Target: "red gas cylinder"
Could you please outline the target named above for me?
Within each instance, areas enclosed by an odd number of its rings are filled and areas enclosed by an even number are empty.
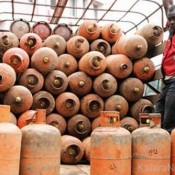
[[[19,114],[24,112],[29,109],[32,105],[33,101],[33,97],[31,93],[26,87],[20,85],[16,85],[12,87],[7,91],[7,93],[5,95],[4,100],[4,104],[12,106],[11,107],[11,112],[13,112],[15,114]]]
[[[50,26],[47,22],[43,21],[38,21],[40,22],[36,22],[32,27],[32,32],[35,33],[40,36],[40,37],[43,41],[47,38],[52,34],[52,30]]]
[[[36,69],[44,75],[45,75],[55,69],[57,65],[57,56],[56,52],[52,49],[48,47],[44,47],[40,48],[36,51],[35,52],[32,56],[31,59],[31,67]]]
[[[91,137],[89,136],[84,139],[82,141],[84,148],[84,157],[89,163],[90,161],[90,157],[91,143]]]
[[[18,80],[19,84],[24,86],[28,88],[31,92],[33,94],[41,90],[44,84],[44,77],[40,72],[33,68],[29,68],[20,75]]]
[[[20,129],[15,125],[11,123],[9,123],[10,119],[10,106],[8,105],[0,105],[0,140],[1,138],[0,147],[0,158],[1,156],[0,162],[1,166],[0,170],[0,174],[5,175],[19,175],[20,158],[21,148],[21,139],[22,135]]]
[[[23,72],[28,68],[29,64],[29,57],[26,51],[20,48],[16,48],[18,47],[14,48],[11,48],[6,51],[3,56],[2,60],[3,62],[8,64],[12,67],[13,67],[16,73],[21,73]]]
[[[65,117],[70,117],[74,115],[79,111],[80,107],[80,101],[78,97],[73,93],[71,92],[65,92],[61,94],[56,98],[55,102],[56,104],[56,109],[58,113]]]
[[[36,114],[35,123],[36,124],[28,125],[26,126],[21,129],[22,133],[21,155],[20,174],[21,175],[34,175],[38,174],[56,175],[60,175],[60,154],[61,136],[59,130],[52,126],[45,124],[46,112],[44,109],[38,109]]]
[[[99,117],[97,117],[93,119],[91,124],[92,130],[92,131],[98,127],[102,126],[101,125],[100,121],[101,121],[100,115]]]
[[[8,122],[15,124],[13,125],[17,125],[17,119],[15,115],[11,112],[10,113],[10,121]]]
[[[79,72],[75,72],[68,76],[68,86],[69,90],[78,96],[82,96],[87,94],[91,91],[92,87],[92,80],[90,76],[84,72],[78,71]]]
[[[91,76],[95,76],[99,75],[105,71],[106,67],[106,57],[101,53],[97,51],[91,51],[87,53],[82,56],[78,63],[79,69],[81,71],[85,72],[89,75]]]
[[[64,117],[56,113],[52,113],[48,115],[47,115],[46,119],[46,123],[55,127],[60,131],[60,132],[62,136],[65,132],[67,127],[67,125],[66,121]]]
[[[45,81],[44,83],[45,89],[53,95],[58,95],[64,92],[65,92],[66,88],[67,90],[68,84],[68,79],[65,73],[61,71],[57,70],[54,70],[52,71],[45,76]]]
[[[13,68],[9,65],[5,63],[0,63],[0,92],[3,92],[8,90],[15,84],[16,80],[16,73]]]
[[[94,92],[100,96],[100,97],[104,97],[106,98],[112,95],[116,92],[118,84],[117,85],[117,81],[113,75],[107,73],[103,73],[99,75],[93,80],[93,88]]]
[[[128,77],[131,73],[133,68],[133,64],[131,60],[126,55],[120,54],[112,54],[114,55],[110,55],[106,57],[106,62],[107,64],[106,71],[113,75],[115,77],[121,79]]]
[[[21,48],[27,52],[30,56],[33,55],[34,52],[38,49],[42,47],[42,40],[39,35],[38,35],[34,33],[27,33],[25,34],[21,37],[20,42],[19,44]]]
[[[105,174],[110,175],[114,175],[118,174],[123,175],[130,175],[131,173],[131,135],[129,131],[124,128],[120,127],[119,126],[119,113],[116,111],[101,111],[101,127],[96,128],[91,134],[91,143],[90,164],[90,171],[91,175],[101,175],[105,173]]]
[[[156,113],[151,113],[149,114],[150,118],[150,127],[142,127],[137,129],[132,132],[132,156],[133,154],[132,161],[132,175],[169,175],[170,173],[170,160],[171,142],[171,138],[169,133],[165,130],[160,128],[160,114]]]
[[[84,152],[84,148],[82,142],[83,141],[81,141],[77,138],[73,136],[67,135],[63,135],[61,138],[61,162],[65,164],[74,164],[79,163],[82,158],[83,158]]]
[[[58,57],[57,58],[57,65],[56,69],[61,71],[65,73],[67,76],[73,73],[77,70],[78,66],[77,60],[71,55],[69,54],[63,54]]]

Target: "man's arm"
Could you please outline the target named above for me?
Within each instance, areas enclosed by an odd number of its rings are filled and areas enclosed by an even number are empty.
[[[166,16],[167,14],[167,10],[168,12],[169,7],[173,5],[173,0],[161,0],[163,1],[163,5],[165,10]]]

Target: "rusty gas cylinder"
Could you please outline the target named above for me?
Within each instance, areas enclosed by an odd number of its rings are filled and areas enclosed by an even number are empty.
[[[17,125],[17,119],[16,115],[14,115],[11,111],[10,114],[10,118],[9,122],[15,125]]]
[[[77,59],[79,59],[85,54],[89,51],[89,47],[90,47],[89,43],[86,38],[85,38],[81,36],[74,36],[70,38],[67,42],[67,53],[72,55],[73,56]]]
[[[117,85],[117,81],[114,76],[108,73],[103,73],[99,75],[93,80],[93,88],[94,92],[100,96],[100,97],[104,97],[106,98],[110,96],[114,95],[117,89],[118,83]]]
[[[78,96],[82,96],[87,94],[91,91],[92,87],[92,80],[90,76],[84,72],[80,71],[76,72],[75,72],[68,76],[68,86],[69,90]]]
[[[106,67],[106,57],[101,53],[97,51],[91,51],[87,53],[82,56],[78,63],[79,69],[81,71],[85,72],[89,75],[91,76],[95,76],[99,75],[105,71]]]
[[[75,72],[76,72],[77,68],[78,68],[78,64],[77,61],[72,55],[68,54],[63,54],[57,57],[57,65],[56,70],[59,70],[65,73],[67,76]]]
[[[19,43],[19,39],[18,38],[14,33],[10,32],[3,32],[1,33],[0,34],[0,58],[2,58],[4,53],[9,49],[14,47],[18,47]]]
[[[79,26],[77,30],[76,35],[79,35],[84,37],[90,42],[91,42],[99,38],[101,31],[101,29],[98,23],[94,20],[84,20],[82,24]]]
[[[91,123],[89,119],[85,115],[81,114],[76,114],[70,118],[69,119],[67,122],[67,130],[69,134],[70,135],[71,135],[80,139],[83,139],[89,135],[91,130]]]
[[[55,69],[57,65],[57,56],[56,52],[52,49],[48,47],[44,47],[40,48],[36,51],[35,52],[32,56],[31,59],[31,67],[36,69],[44,75],[45,75]]]
[[[171,142],[171,138],[169,133],[165,130],[160,128],[160,114],[158,113],[151,113],[149,114],[150,118],[150,127],[142,127],[137,129],[132,132],[132,156],[133,154],[132,161],[132,175],[156,175],[169,175],[170,173],[170,160]]]
[[[65,73],[61,71],[57,70],[54,70],[52,71],[45,76],[45,80],[44,85],[45,89],[53,95],[58,95],[66,91],[66,90],[68,86],[68,79]]]
[[[11,107],[11,112],[15,113],[13,114],[18,114],[22,113],[27,110],[32,106],[33,101],[33,97],[30,91],[30,90],[25,87],[21,85],[15,85],[9,89],[5,95],[4,100],[4,104],[12,106]]]
[[[52,94],[44,90],[40,90],[42,91],[39,91],[33,95],[33,98],[32,109],[36,110],[37,109],[46,109],[46,113],[47,115],[51,113],[54,109],[55,107],[55,100]]]
[[[88,94],[84,96],[81,98],[80,103],[81,104],[80,107],[82,114],[83,114],[89,118],[95,118],[99,116],[101,111],[104,109],[104,102],[102,98],[99,95],[91,93],[89,94]]]
[[[40,37],[43,41],[47,38],[52,34],[52,30],[50,26],[47,22],[43,21],[38,21],[40,22],[37,22],[33,25],[31,30],[32,30],[33,33],[35,33],[40,36]]]
[[[21,128],[27,125],[32,124],[33,124],[36,116],[36,110],[29,110],[31,109],[27,110],[19,115],[18,118],[17,125],[20,129]]]
[[[91,175],[101,175],[105,173],[105,174],[112,175],[120,174],[121,175],[130,175],[131,173],[131,135],[129,131],[124,128],[119,126],[119,112],[115,111],[101,111],[100,118],[101,116],[101,127],[96,128],[91,134],[91,143],[90,164],[90,171]]]
[[[132,132],[139,127],[139,126],[138,122],[132,117],[126,116],[123,118],[122,118],[120,123],[121,125],[119,126],[123,127],[129,131]]]
[[[57,24],[53,30],[53,34],[56,35],[62,36],[65,40],[66,41],[68,41],[73,35],[73,31],[71,26],[67,24],[63,23],[58,23],[60,24]]]
[[[97,51],[101,52],[104,56],[107,56],[111,54],[111,46],[110,45],[106,40],[102,39],[97,39],[91,43],[90,46],[90,50],[93,51]]]
[[[62,136],[65,132],[67,127],[67,125],[66,121],[64,117],[56,113],[52,113],[48,115],[47,115],[46,119],[46,123],[55,127],[60,131],[60,132]]]
[[[150,100],[142,98],[132,104],[130,107],[130,112],[132,117],[136,119],[138,122],[139,120],[139,113],[153,113],[154,111],[154,106],[153,104]]]
[[[170,168],[171,172],[171,175],[175,175],[175,139],[174,141],[175,135],[175,131],[174,128],[171,132],[171,170]]]
[[[148,44],[148,49],[152,49],[154,47],[158,44],[162,42],[163,40],[163,36],[164,32],[162,27],[154,23],[148,23],[146,24],[136,31],[136,34],[138,34],[144,37],[146,40]]]
[[[101,32],[101,37],[105,40],[109,42],[107,43],[113,44],[123,35],[124,35],[120,26],[115,22],[110,22],[112,23],[109,23],[103,26]]]
[[[74,93],[70,92],[64,92],[58,96],[55,101],[56,105],[56,109],[59,114],[65,117],[70,117],[74,115],[79,111],[80,107],[80,101],[78,97]]]
[[[106,57],[106,62],[107,64],[106,71],[111,74],[115,77],[119,79],[127,78],[132,72],[133,66],[133,64],[129,57],[125,56],[127,55],[119,54],[112,54],[114,55],[110,55]]]
[[[133,60],[142,58],[147,53],[148,47],[147,40],[146,42],[145,38],[140,35],[136,35],[135,34],[131,35],[124,35],[121,37],[119,39],[112,47],[112,54],[123,54],[129,57],[129,58]]]
[[[11,123],[9,123],[10,119],[10,106],[8,105],[0,105],[0,141],[1,139],[0,145],[1,149],[0,150],[0,158],[1,156],[0,162],[1,166],[0,170],[0,174],[5,175],[19,175],[20,158],[21,148],[21,140],[22,136],[21,131],[17,126]]]
[[[61,162],[65,164],[74,164],[79,163],[82,158],[83,158],[84,152],[84,148],[81,140],[73,136],[67,135],[63,135],[61,138]]]
[[[66,44],[67,44],[64,38],[58,35],[52,35],[48,37],[48,39],[47,37],[43,43],[43,47],[47,47],[51,48],[56,52],[58,56],[65,53],[66,49]]]
[[[27,52],[30,56],[34,54],[33,53],[37,50],[42,47],[42,40],[39,35],[38,35],[34,33],[27,33],[25,34],[21,37],[19,45],[20,47],[21,48]]]
[[[21,155],[20,174],[21,175],[34,175],[38,174],[56,175],[60,175],[60,155],[61,147],[60,149],[61,141],[61,136],[59,130],[52,126],[45,124],[46,116],[46,110],[44,109],[37,109],[36,118],[35,116],[34,124],[25,126],[21,129],[22,133]]]
[[[101,125],[100,121],[101,123],[101,119],[99,115],[98,117],[94,118],[91,123],[91,126],[92,130],[91,128],[92,131],[98,127],[102,126]]]
[[[121,82],[120,86],[119,87],[119,91],[120,95],[124,96],[125,97],[127,101],[134,102],[140,99],[141,98],[142,98],[144,91],[144,86],[143,82],[139,79],[134,77],[129,77],[127,78]]]
[[[104,109],[105,107],[105,111],[118,111],[120,115],[121,120],[128,112],[129,108],[129,106],[128,102],[123,96],[119,95],[113,95],[109,97],[105,100],[104,105],[105,105]]]
[[[85,138],[82,140],[82,141],[84,148],[84,158],[88,161],[86,162],[90,162],[90,156],[91,142],[91,137],[89,136]]]
[[[155,67],[152,61],[153,60],[151,60],[147,57],[143,57],[145,58],[142,58],[138,60],[136,60],[133,64],[133,72],[134,76],[143,81],[144,82],[151,80],[152,76],[153,77],[156,70],[155,71]]]
[[[33,68],[28,68],[27,70],[22,73],[19,77],[18,81],[20,85],[27,87],[31,92],[33,94],[41,90],[44,84],[44,77],[40,72]]]
[[[25,34],[30,32],[31,29],[30,24],[29,22],[23,19],[17,19],[19,20],[15,20],[11,23],[10,27],[10,31],[16,35],[19,39]]]
[[[15,84],[16,80],[16,73],[13,68],[9,65],[5,63],[0,63],[0,92],[3,92],[8,90]]]
[[[15,48],[11,48],[6,51],[3,56],[2,60],[3,62],[8,64],[12,67],[13,67],[16,73],[21,73],[25,71],[29,66],[29,61],[30,63],[29,57],[26,51],[20,48],[14,47]]]

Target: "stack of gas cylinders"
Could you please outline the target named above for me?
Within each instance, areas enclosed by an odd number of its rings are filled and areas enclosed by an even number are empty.
[[[147,55],[151,49],[162,42],[163,36],[163,29],[155,24],[147,24],[138,30],[135,34],[129,35],[123,33],[121,28],[117,23],[111,22],[103,26],[99,26],[98,22],[91,20],[85,20],[74,32],[68,24],[59,24],[53,28],[47,23],[42,21],[37,23],[32,26],[26,21],[22,19],[13,21],[8,32],[0,32],[0,104],[9,105],[11,109],[10,117],[10,121],[15,124],[21,129],[24,127],[33,123],[37,109],[46,109],[46,123],[55,127],[61,132],[61,163],[74,164],[84,160],[89,162],[89,154],[90,137],[93,130],[100,126],[100,111],[118,111],[120,114],[121,126],[131,132],[138,128],[139,113],[150,113],[154,112],[154,106],[152,102],[143,97],[144,91],[144,84],[152,80],[155,72],[155,68],[153,63]]]

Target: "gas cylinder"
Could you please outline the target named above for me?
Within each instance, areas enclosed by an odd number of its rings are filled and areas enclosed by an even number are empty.
[[[83,114],[89,118],[95,118],[99,116],[101,111],[104,109],[104,102],[102,98],[99,95],[91,93],[89,94],[88,94],[84,96],[81,98],[80,103],[81,104],[80,107],[82,114]]]
[[[44,84],[44,77],[40,72],[33,68],[27,68],[29,69],[25,69],[27,70],[25,71],[20,75],[18,80],[19,84],[28,88],[31,92],[33,94],[41,90]]]
[[[101,30],[101,37],[105,40],[109,42],[107,43],[113,44],[123,35],[124,35],[121,28],[118,24],[119,23],[114,22],[110,22],[112,23],[109,23],[103,26]]]
[[[111,46],[110,45],[106,40],[102,39],[97,39],[93,41],[90,45],[90,50],[93,51],[98,51],[102,53],[103,54],[105,55],[103,56],[107,56],[111,54]]]
[[[78,71],[73,73],[68,76],[68,86],[69,90],[78,96],[83,96],[87,94],[91,91],[92,87],[92,80],[90,76],[84,72],[80,71]]]
[[[57,56],[56,52],[52,49],[48,47],[44,47],[40,48],[36,51],[35,52],[32,56],[31,59],[31,67],[36,69],[44,75],[45,75],[55,69],[57,65]]]
[[[120,119],[121,119],[128,113],[129,107],[128,101],[122,96],[120,95],[113,95],[109,97],[105,100],[104,105],[105,105],[104,109],[105,107],[105,111],[118,111],[120,115]]]
[[[141,98],[142,98],[144,91],[144,86],[143,82],[139,79],[134,77],[129,77],[127,78],[121,82],[120,86],[119,87],[119,94],[126,98],[127,101],[134,102],[140,99]]]
[[[59,70],[65,73],[67,76],[75,72],[76,72],[77,68],[78,68],[78,64],[77,61],[72,55],[68,54],[63,54],[57,57],[57,65],[56,70]]]
[[[42,91],[39,91],[33,95],[33,100],[32,107],[30,107],[34,110],[39,109],[46,109],[46,113],[47,115],[51,113],[54,110],[55,106],[55,100],[52,94],[44,90],[40,90]]]
[[[47,22],[43,21],[38,21],[40,22],[37,22],[33,25],[31,30],[32,30],[33,33],[35,33],[40,36],[40,37],[43,41],[47,38],[52,34],[52,30],[50,26]]]
[[[62,93],[67,89],[68,85],[68,79],[65,73],[61,71],[57,70],[54,70],[52,71],[45,76],[44,86],[46,90],[52,94],[53,95],[58,95]]]
[[[127,56],[131,59],[133,60],[142,58],[147,53],[148,47],[147,40],[146,42],[145,38],[140,35],[136,35],[134,34],[132,35],[124,35],[121,37],[119,39],[112,47],[112,54],[117,54],[115,53],[122,54],[123,54]]]
[[[0,105],[0,141],[1,139],[0,145],[1,149],[0,150],[0,158],[1,156],[0,162],[1,166],[0,170],[0,174],[5,175],[19,175],[20,158],[21,146],[21,139],[22,135],[20,129],[15,125],[11,123],[9,123],[10,119],[10,106],[8,105]]]
[[[21,175],[34,175],[38,174],[49,175],[60,175],[60,155],[61,147],[60,149],[61,141],[61,136],[59,130],[52,126],[45,124],[46,116],[46,110],[44,109],[37,109],[37,111],[34,124],[25,126],[21,129],[22,133],[21,155],[20,174]]]
[[[118,174],[123,175],[130,175],[131,173],[131,135],[129,131],[124,128],[119,126],[119,112],[115,111],[101,111],[100,118],[101,116],[101,127],[96,128],[91,134],[91,143],[90,164],[90,174],[93,175],[101,175],[105,173],[105,174],[110,175],[114,175]]]
[[[162,42],[163,40],[163,36],[164,32],[162,27],[154,23],[146,23],[146,24],[141,27],[141,28],[136,31],[136,34],[138,34],[144,37],[146,40],[148,44],[148,49],[152,49],[154,47],[158,44]]]
[[[46,123],[55,127],[60,131],[60,132],[62,136],[65,132],[67,127],[67,125],[66,121],[64,117],[56,113],[52,113],[48,115],[47,115],[46,119]]]
[[[125,56],[127,55],[119,54],[112,54],[114,55],[110,55],[106,57],[106,65],[107,63],[106,71],[111,74],[115,77],[121,79],[127,78],[131,73],[133,68],[133,64],[129,57]]]
[[[20,48],[14,47],[15,48],[11,48],[6,51],[3,56],[2,60],[3,62],[8,64],[12,67],[13,67],[16,73],[21,73],[23,72],[28,68],[29,64],[29,57],[26,51]]]
[[[100,96],[100,97],[104,97],[106,98],[110,96],[114,95],[117,89],[118,83],[117,85],[117,81],[114,76],[108,73],[103,73],[99,75],[93,80],[93,88],[94,92]]]
[[[61,138],[61,162],[65,164],[74,164],[79,163],[82,158],[83,158],[84,152],[84,148],[81,140],[73,136],[67,135],[63,135]]]
[[[8,90],[15,84],[16,80],[16,73],[13,68],[9,65],[5,63],[0,63],[0,92],[3,92]]]
[[[143,57],[145,58],[142,58],[138,60],[136,60],[133,64],[133,73],[135,77],[136,77],[144,82],[150,81],[152,77],[153,77],[156,70],[155,71],[155,67],[152,61],[153,60],[151,60],[147,57]]]
[[[85,72],[89,75],[91,76],[95,76],[99,75],[105,71],[106,67],[106,57],[101,53],[97,51],[91,51],[87,53],[82,56],[78,63],[79,69],[81,71]]]
[[[175,139],[174,141],[175,135],[175,131],[174,128],[171,132],[171,170],[170,168],[171,172],[171,175],[175,175]]]
[[[9,49],[14,47],[18,47],[19,43],[19,39],[18,38],[14,33],[10,32],[2,32],[0,35],[0,58],[2,58],[4,53]]]
[[[90,42],[91,42],[99,38],[101,31],[101,29],[98,23],[94,20],[84,20],[80,26],[79,26],[77,30],[76,35],[79,35],[84,37]]]
[[[129,131],[132,132],[139,127],[139,126],[138,122],[132,117],[126,116],[123,118],[122,118],[120,123],[121,125],[121,127],[123,127]]]
[[[69,134],[70,135],[71,135],[80,139],[83,139],[89,135],[91,130],[91,123],[89,119],[85,115],[81,114],[76,114],[70,118],[69,119],[67,122],[67,130]]]
[[[19,39],[25,34],[30,32],[31,29],[30,24],[29,22],[23,19],[17,19],[19,20],[15,20],[11,23],[10,27],[10,31],[16,35]]]
[[[94,118],[91,123],[91,125],[92,131],[98,127],[102,126],[101,125],[100,120],[101,122],[101,119],[99,115],[98,117]]]
[[[130,107],[130,112],[132,117],[136,119],[138,122],[139,120],[139,113],[153,113],[154,111],[154,106],[153,104],[150,100],[142,98],[132,104]]]
[[[80,107],[80,101],[78,97],[74,93],[70,92],[65,92],[61,94],[57,97],[55,101],[56,105],[55,104],[57,112],[61,115],[65,117],[70,117],[74,115],[79,111]]]
[[[11,87],[6,93],[4,97],[4,104],[6,105],[10,105],[11,107],[11,112],[15,113],[13,114],[18,114],[22,113],[27,110],[32,106],[33,101],[33,97],[30,91],[25,87],[21,85],[15,85]]]
[[[60,23],[58,24],[57,24],[53,30],[53,34],[56,35],[62,36],[65,40],[66,41],[68,41],[73,35],[73,31],[70,25],[64,23]]]
[[[151,113],[149,114],[150,118],[150,127],[142,127],[137,129],[132,132],[132,175],[163,175],[169,175],[170,173],[170,160],[171,142],[171,138],[169,133],[165,130],[160,128],[160,114],[158,113]]]
[[[85,138],[82,140],[82,141],[84,148],[84,158],[88,161],[86,162],[90,162],[90,156],[91,142],[91,137],[89,136]]]
[[[58,56],[65,53],[66,49],[66,44],[67,44],[64,38],[58,35],[52,35],[48,37],[47,37],[43,43],[43,47],[47,47],[51,48],[56,52]]]
[[[89,47],[90,47],[88,40],[82,36],[74,36],[70,38],[67,42],[67,53],[73,56],[77,59],[79,60],[81,57],[89,51]]]
[[[10,113],[10,118],[9,122],[15,125],[17,125],[17,119],[15,115],[11,112]]]
[[[30,56],[33,55],[34,52],[38,49],[42,47],[42,40],[39,35],[38,35],[34,33],[27,33],[25,34],[21,37],[19,45],[20,47],[21,48],[27,52]]]

